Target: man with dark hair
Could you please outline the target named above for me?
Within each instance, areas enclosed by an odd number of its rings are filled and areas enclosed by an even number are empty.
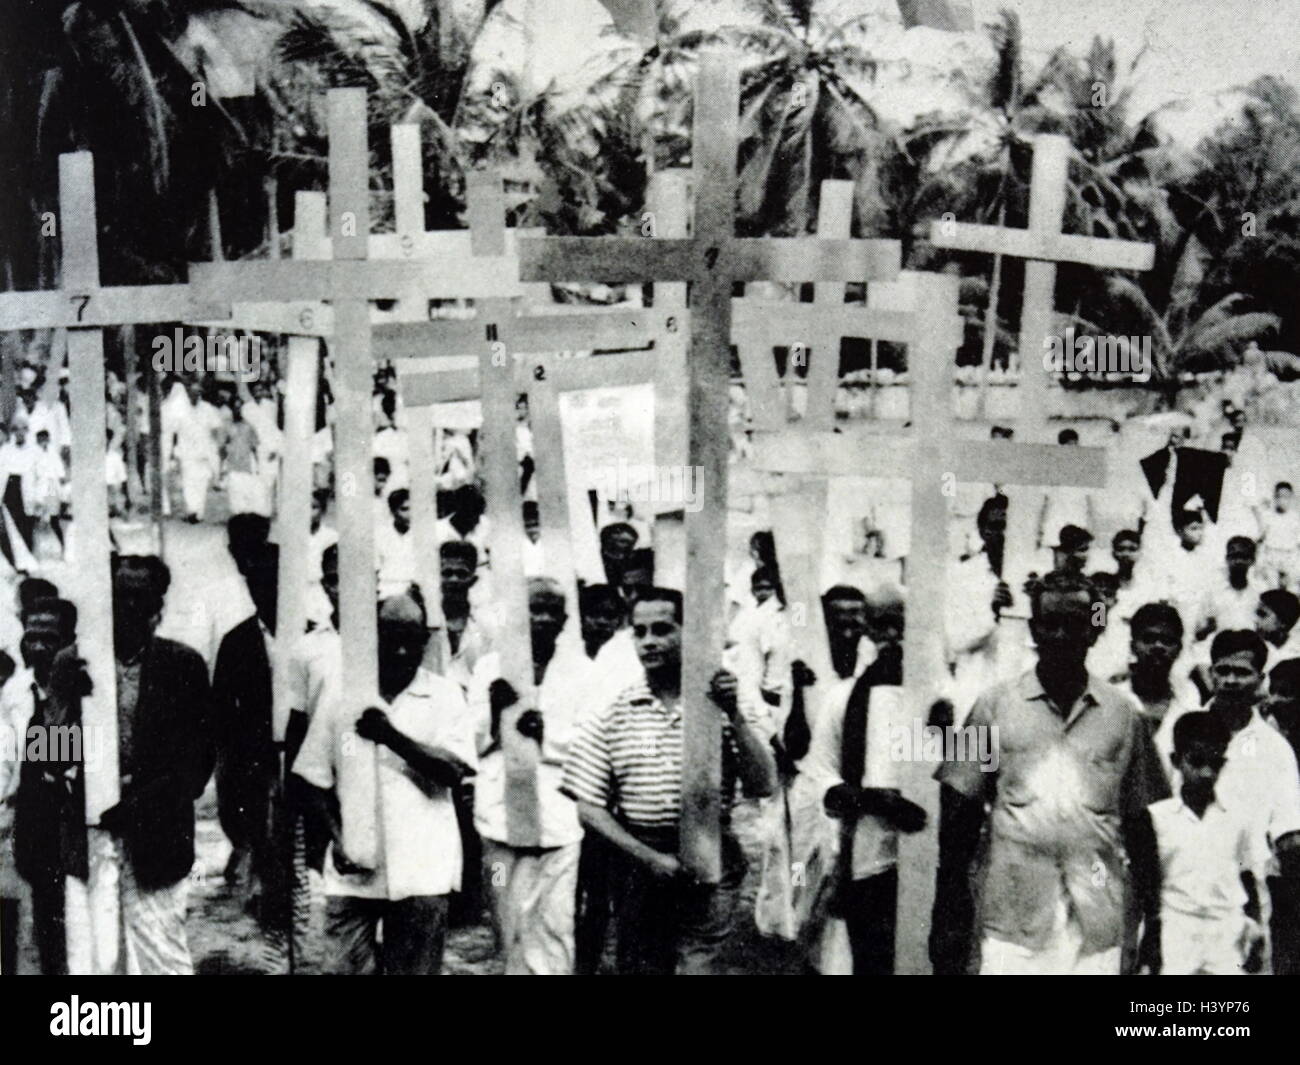
[[[627,522],[615,522],[603,527],[599,532],[600,552],[607,584],[620,588],[623,583],[623,572],[639,537],[636,530]]]
[[[1260,593],[1255,615],[1255,630],[1265,642],[1268,655],[1264,668],[1265,672],[1273,665],[1286,659],[1300,657],[1300,633],[1295,625],[1300,618],[1300,599],[1290,592],[1280,589],[1271,589]]]
[[[1231,536],[1226,543],[1224,567],[1215,573],[1205,592],[1202,614],[1202,624],[1196,638],[1203,639],[1215,630],[1250,628],[1255,624],[1259,593],[1265,589],[1257,574],[1255,541],[1245,536]]]
[[[1279,481],[1275,487],[1271,506],[1261,509],[1259,513],[1260,527],[1261,567],[1269,584],[1278,588],[1294,587],[1300,575],[1300,513],[1294,507],[1294,490],[1289,481]]]
[[[721,786],[723,877],[718,885],[693,882],[677,858],[683,757],[681,632],[682,600],[680,592],[659,588],[644,589],[633,608],[632,628],[645,679],[627,688],[610,706],[584,719],[570,750],[562,789],[578,802],[582,826],[607,840],[622,853],[625,870],[617,903],[617,965],[619,973],[707,973],[732,928],[738,889],[745,870],[744,858],[729,825],[730,811],[738,780],[750,796],[765,797],[776,789],[776,772],[766,716],[738,691],[735,677],[723,669],[714,673],[708,695],[723,715]]]
[[[1185,630],[1177,610],[1167,602],[1146,603],[1136,611],[1129,623],[1130,656],[1128,670],[1112,679],[1125,693],[1133,696],[1142,717],[1152,735],[1163,719],[1172,712],[1175,716],[1200,707],[1199,693],[1188,678],[1174,675],[1173,668],[1181,652]]]
[[[1254,870],[1258,882],[1270,882],[1271,894],[1292,898],[1300,878],[1300,776],[1295,753],[1283,735],[1260,716],[1261,688],[1267,654],[1265,642],[1255,631],[1229,630],[1216,634],[1211,646],[1213,695],[1205,708],[1225,724],[1231,736],[1227,750],[1227,760],[1215,791],[1227,807],[1244,812],[1250,817],[1256,852],[1265,866]],[[1167,716],[1155,737],[1166,771],[1172,779],[1173,719]]]
[[[1147,733],[1130,702],[1114,688],[1087,673],[1084,659],[1099,630],[1091,623],[1098,600],[1088,579],[1073,571],[1054,571],[1033,585],[1030,628],[1038,656],[1035,668],[987,690],[976,702],[965,725],[994,735],[1001,754],[995,768],[973,758],[945,762],[936,775],[941,783],[940,853],[930,947],[936,973],[958,973],[973,967],[985,974],[1119,973],[1124,929],[1128,858],[1123,841],[1124,822],[1169,793]],[[978,851],[981,858],[974,892],[970,875]]]
[[[1135,889],[1145,918],[1139,963],[1152,974],[1183,975],[1238,975],[1260,969],[1263,943],[1253,835],[1243,812],[1222,804],[1215,788],[1226,759],[1230,732],[1214,714],[1195,711],[1180,716],[1173,730],[1173,763],[1180,777],[1178,794],[1151,804],[1145,817],[1133,828],[1134,837],[1148,837],[1145,860],[1137,847],[1133,871]]]
[[[155,636],[171,574],[165,563],[156,556],[120,557],[113,572],[113,609],[118,715],[118,748],[121,789],[118,803],[101,814],[99,827],[115,836],[122,851],[121,892],[127,972],[134,974],[190,974],[193,970],[184,926],[190,872],[194,864],[195,804],[212,772],[214,760],[210,690],[204,660],[189,647]],[[80,723],[80,696],[90,690],[90,681],[73,647],[60,652],[52,671],[50,705],[59,724]],[[85,860],[70,878],[67,890],[85,894]],[[85,790],[77,773],[76,791]]]
[[[471,604],[470,594],[478,580],[479,551],[471,541],[451,540],[440,543],[441,602],[450,658],[444,670],[445,676],[456,681],[467,692],[473,670],[479,658],[490,650],[490,636],[480,623]]]
[[[1278,975],[1294,975],[1300,972],[1300,882],[1279,877],[1270,878],[1269,891],[1273,906],[1271,929],[1274,946],[1273,956],[1274,970]],[[1268,674],[1269,688],[1265,708],[1267,717],[1289,743],[1294,754],[1300,759],[1300,659],[1287,659],[1274,666]]]
[[[460,688],[421,666],[428,635],[426,613],[417,600],[405,595],[382,601],[378,609],[379,702],[354,719],[343,697],[326,698],[314,715],[292,771],[309,787],[306,800],[319,823],[328,826],[332,850],[324,865],[331,970],[338,973],[437,974],[441,968],[447,923],[448,897],[461,883],[462,854],[451,789],[475,770],[473,732]]]
[[[381,599],[406,593],[416,582],[416,571],[414,538],[411,533],[410,492],[405,488],[397,488],[387,498],[390,520],[377,528],[374,547],[378,576],[378,588]]]
[[[588,657],[594,660],[598,652],[621,627],[625,617],[624,602],[617,590],[606,584],[584,585],[579,591],[580,623],[584,648]]]
[[[891,975],[894,967],[894,938],[897,902],[897,834],[917,832],[926,825],[925,811],[882,782],[873,779],[871,767],[887,760],[869,745],[867,715],[888,713],[887,704],[901,698],[903,617],[901,601],[877,602],[872,615],[876,658],[855,681],[846,699],[825,705],[819,714],[803,770],[819,789],[825,812],[842,823],[839,886],[831,911],[844,920],[851,947],[854,975]],[[886,616],[898,619],[887,623]]]
[[[557,642],[568,619],[564,594],[555,580],[536,576],[527,581],[534,691],[532,704],[524,708],[512,725],[521,736],[538,744],[537,794],[540,834],[537,846],[522,848],[510,845],[507,824],[507,782],[501,735],[505,710],[519,701],[517,693],[501,676],[500,656],[494,652],[482,657],[475,671],[469,704],[477,726],[479,769],[474,788],[475,825],[483,843],[485,865],[494,872],[489,879],[494,912],[500,929],[507,974],[564,975],[574,972],[574,922],[582,831],[575,802],[561,791],[565,763],[578,721],[589,710],[590,674],[595,667],[583,652]]]
[[[30,894],[34,936],[42,974],[66,975],[65,878],[80,852],[74,843],[84,834],[84,811],[75,808],[63,784],[57,764],[26,760],[12,766],[5,806],[13,812],[13,853],[16,871],[26,881]],[[46,598],[31,603],[24,609],[24,633],[21,643],[22,665],[0,692],[0,716],[24,747],[29,726],[45,729],[52,668],[56,655],[75,639],[75,630],[66,625],[71,613],[60,608],[61,600]]]
[[[1062,570],[1082,574],[1086,568],[1093,539],[1092,535],[1084,528],[1072,524],[1068,524],[1060,528],[1057,541],[1052,547],[1054,569]]]
[[[225,635],[217,654],[212,683],[217,749],[216,780],[219,816],[223,831],[232,843],[232,858],[227,867],[227,879],[241,888],[272,948],[266,960],[272,971],[281,971],[287,962],[285,895],[289,856],[283,852],[285,841],[276,839],[273,829],[282,818],[279,800],[281,770],[280,753],[273,737],[272,664],[276,635],[279,548],[267,543],[246,559],[242,573],[256,612]]]

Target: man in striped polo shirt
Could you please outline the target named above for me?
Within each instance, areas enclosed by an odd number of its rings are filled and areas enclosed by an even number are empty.
[[[682,774],[681,593],[649,587],[641,592],[632,611],[632,632],[645,677],[627,686],[612,704],[582,721],[570,749],[563,790],[577,800],[582,826],[609,841],[625,860],[615,905],[618,936],[616,964],[619,974],[706,974],[729,933],[746,864],[728,823],[737,780],[751,797],[771,796],[776,786],[776,769],[770,742],[771,726],[763,711],[737,693],[736,677],[723,669],[714,674],[708,695],[724,716],[721,789],[723,876],[719,885],[696,882],[677,860]]]

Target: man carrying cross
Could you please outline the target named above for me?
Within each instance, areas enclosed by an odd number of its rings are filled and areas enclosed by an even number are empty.
[[[577,647],[557,641],[568,619],[564,594],[557,582],[547,578],[531,578],[528,583],[530,629],[536,704],[519,715],[514,727],[522,735],[539,743],[538,799],[540,810],[540,841],[537,847],[513,847],[508,843],[505,765],[501,747],[502,712],[519,699],[513,688],[501,676],[500,654],[491,651],[478,661],[469,697],[478,732],[479,772],[474,791],[475,825],[484,842],[484,860],[504,948],[507,974],[562,975],[574,971],[574,912],[582,831],[575,802],[561,791],[565,761],[578,723],[589,702],[595,666]]]
[[[995,764],[969,758],[946,761],[937,774],[942,786],[939,860],[930,947],[936,973],[961,973],[977,958],[979,974],[1119,974],[1124,930],[1129,832],[1149,803],[1169,795],[1149,734],[1129,700],[1115,688],[1088,674],[1083,660],[1101,630],[1091,622],[1097,594],[1083,575],[1055,570],[1033,586],[1030,630],[1038,649],[1035,668],[985,691],[972,710],[965,727],[986,730],[1001,754]],[[988,817],[988,836],[972,894],[970,875]]]
[[[620,974],[707,974],[730,932],[745,862],[727,822],[738,779],[749,797],[767,797],[776,790],[776,771],[767,716],[738,690],[736,677],[722,669],[715,672],[707,695],[723,718],[721,789],[723,877],[719,884],[701,883],[689,874],[676,856],[682,805],[682,598],[680,592],[659,588],[642,589],[632,612],[632,634],[646,676],[623,691],[610,706],[582,721],[565,770],[564,791],[576,800],[582,825],[621,852],[625,868],[615,905],[618,934],[617,969]]]
[[[311,787],[311,806],[331,835],[331,852],[326,859],[327,929],[334,973],[437,974],[441,968],[447,921],[448,897],[461,880],[462,853],[451,789],[474,771],[475,753],[464,700],[457,685],[421,667],[427,635],[427,618],[421,602],[407,594],[381,602],[378,615],[378,700],[353,720],[341,692],[333,692],[315,712],[292,771]],[[377,934],[382,924],[382,949]]]

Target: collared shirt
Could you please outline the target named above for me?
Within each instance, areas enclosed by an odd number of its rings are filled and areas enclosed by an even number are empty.
[[[586,717],[578,726],[564,774],[563,791],[574,799],[617,812],[628,824],[647,829],[675,829],[680,817],[683,743],[683,707],[680,700],[672,710],[653,694],[643,679],[629,687],[602,712]],[[722,727],[721,804],[723,820],[728,820],[738,780],[738,748],[733,726],[724,719]],[[764,736],[771,735],[770,719],[741,692],[738,707],[746,722]]]
[[[1254,850],[1255,844],[1247,817],[1236,811],[1230,811],[1216,798],[1199,818],[1178,794],[1151,804],[1149,810],[1156,837],[1161,870],[1161,910],[1201,918],[1226,917],[1243,911],[1248,898],[1240,875],[1245,872],[1254,873],[1262,864]]]
[[[404,593],[416,580],[415,537],[409,530],[401,534],[389,520],[376,528],[374,545],[378,571],[378,591],[381,599]]]
[[[536,688],[535,704],[543,719],[543,736],[537,774],[537,792],[540,822],[539,846],[550,848],[578,842],[583,836],[574,799],[562,793],[564,770],[578,721],[584,717],[591,694],[591,675],[596,667],[580,650],[560,645],[548,665],[541,684]],[[474,670],[469,699],[470,710],[474,720],[480,761],[475,783],[475,825],[482,838],[507,843],[506,788],[504,758],[499,745],[492,740],[489,685],[500,676],[500,655],[490,651],[481,658]]]
[[[966,725],[999,730],[993,736],[1001,756],[997,772],[988,774],[976,760],[946,762],[935,776],[968,798],[983,798],[992,805],[987,842],[981,865],[978,896],[984,934],[1034,949],[1043,948],[1051,934],[1058,903],[1065,900],[1082,934],[1084,955],[1112,948],[1121,942],[1127,864],[1120,829],[1122,817],[1139,815],[1150,802],[1169,795],[1147,733],[1131,703],[1113,687],[1092,676],[1075,704],[1063,711],[1052,704],[1033,669],[994,687],[977,699]]]
[[[451,790],[418,776],[398,755],[355,734],[355,719],[340,698],[328,698],[318,707],[292,771],[319,789],[337,788],[345,838],[372,836],[377,848],[377,864],[374,873],[351,875],[338,874],[329,855],[325,864],[325,888],[328,895],[398,900],[409,897],[443,895],[457,889],[462,875],[462,848]],[[457,685],[422,668],[408,687],[385,709],[394,727],[417,742],[445,749],[472,767],[476,759],[471,725],[463,696]]]
[[[288,666],[289,707],[303,712],[310,717],[314,717],[323,700],[338,691],[341,678],[341,647],[339,633],[327,622],[324,626],[312,629],[299,639],[292,650]]]
[[[1256,577],[1258,570],[1252,568],[1242,589],[1236,589],[1230,584],[1225,570],[1216,575],[1204,595],[1203,617],[1215,619],[1217,631],[1236,629],[1253,629],[1260,594],[1268,586]]]
[[[460,633],[455,650],[452,654],[444,672],[447,677],[459,684],[463,691],[469,692],[475,668],[482,657],[491,651],[492,642],[487,628],[479,622],[472,609]]]
[[[1255,834],[1254,852],[1265,863],[1253,871],[1262,876],[1272,871],[1271,855],[1278,840],[1289,833],[1300,830],[1300,775],[1295,754],[1284,736],[1253,709],[1249,723],[1233,735],[1226,752],[1227,759],[1216,784],[1216,793],[1225,805],[1249,817]],[[1165,717],[1156,733],[1155,742],[1162,766],[1171,782],[1177,779],[1172,764],[1173,730],[1176,719],[1171,713]]]
[[[1200,709],[1201,700],[1194,684],[1188,679],[1171,673],[1170,679],[1171,697],[1166,701],[1147,701],[1140,697],[1133,689],[1129,673],[1123,673],[1111,679],[1123,694],[1132,699],[1139,713],[1148,723],[1153,735],[1161,722],[1168,716],[1177,717],[1186,712]]]

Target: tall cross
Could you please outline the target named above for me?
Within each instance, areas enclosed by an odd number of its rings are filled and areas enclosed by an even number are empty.
[[[72,526],[69,538],[76,562],[70,595],[78,604],[77,645],[92,681],[93,694],[82,701],[82,729],[96,737],[103,757],[84,764],[86,816],[91,870],[87,883],[69,882],[69,965],[73,972],[109,973],[120,969],[120,903],[117,892],[118,855],[111,836],[96,827],[102,812],[118,802],[120,791],[115,669],[113,655],[111,552],[105,467],[104,327],[175,321],[199,313],[188,285],[104,286],[100,282],[93,160],[88,152],[60,155],[58,228],[62,249],[62,288],[0,294],[0,331],[67,328],[72,434]],[[223,312],[211,305],[201,312],[215,318]]]
[[[331,301],[335,350],[336,422],[336,466],[339,489],[340,623],[350,716],[356,716],[377,694],[376,574],[374,564],[372,449],[373,438],[371,300],[471,297],[504,289],[500,257],[367,262],[369,233],[368,153],[364,90],[340,89],[329,92],[330,259],[196,264],[190,268],[191,285],[201,292],[216,294],[233,303],[268,301]],[[379,841],[374,817],[346,828],[348,854],[365,865],[377,861]],[[355,757],[342,766],[363,799],[377,787],[377,764],[362,766]]]
[[[888,279],[898,272],[899,244],[893,241],[736,238],[734,233],[739,62],[733,54],[710,52],[701,55],[696,87],[692,158],[696,184],[693,235],[688,238],[523,238],[519,244],[522,281],[594,279],[610,283],[683,282],[691,283],[692,331],[687,368],[687,465],[695,467],[701,486],[701,508],[686,515],[687,558],[682,681],[684,713],[681,856],[686,867],[706,883],[720,880],[721,716],[706,698],[710,679],[720,663],[725,634],[724,577],[726,538],[718,534],[726,520],[729,446],[728,422],[732,284],[761,279],[800,280]]]
[[[1043,366],[1046,339],[1054,334],[1056,263],[1069,262],[1104,269],[1143,271],[1153,268],[1154,246],[1137,242],[1062,234],[1068,190],[1069,139],[1061,135],[1041,134],[1034,137],[1027,229],[944,221],[932,222],[930,242],[938,247],[1011,256],[1026,260],[1018,348],[1020,367],[1018,385],[1018,436],[1029,443],[1046,442],[1049,401],[1049,370]],[[1006,542],[1006,556],[1020,563],[1031,558],[1037,546],[1037,507],[1025,492],[1015,492],[1009,512]]]

